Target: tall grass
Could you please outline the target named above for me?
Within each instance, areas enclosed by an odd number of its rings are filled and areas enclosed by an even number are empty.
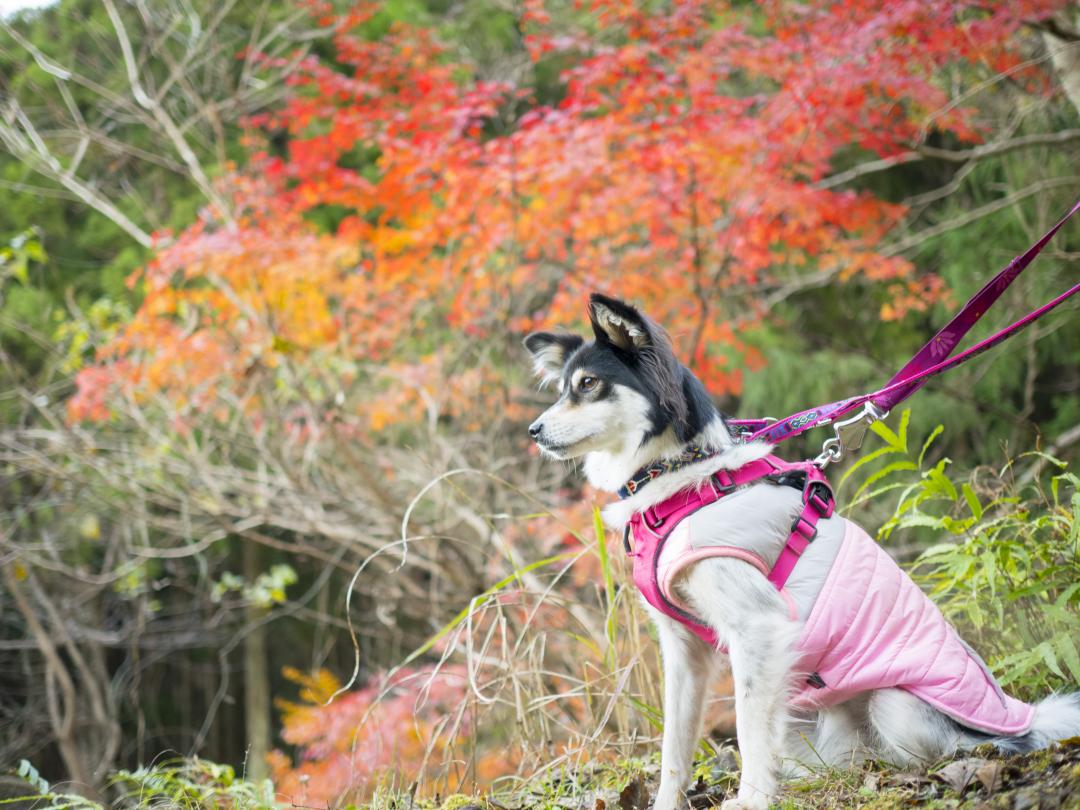
[[[396,771],[396,784],[422,796],[481,789],[522,789],[557,772],[576,773],[590,761],[613,761],[653,752],[661,725],[658,648],[649,635],[618,539],[605,531],[596,508],[589,499],[529,514],[483,516],[492,535],[492,570],[510,567],[402,662],[435,661],[428,678],[454,665],[466,672],[461,720],[442,727],[449,740],[431,740],[419,772]],[[902,557],[914,558],[911,572],[1011,689],[1025,698],[1080,682],[1080,667],[1075,644],[1080,635],[1080,581],[1077,553],[1080,480],[1059,461],[1026,455],[998,469],[955,473],[948,458],[933,458],[940,425],[917,443],[909,436],[910,412],[903,412],[894,429],[879,423],[873,429],[883,444],[855,462],[837,482],[849,515],[882,514],[878,537]],[[1016,470],[1038,459],[1052,471],[1022,484]],[[457,493],[468,500],[466,486]]]
[[[356,801],[378,789],[396,788],[418,797],[484,789],[518,790],[559,771],[576,771],[593,760],[614,761],[652,750],[661,726],[659,652],[644,624],[619,539],[605,531],[597,508],[586,500],[520,514],[485,514],[463,480],[475,476],[515,491],[520,502],[536,501],[519,489],[486,473],[463,470],[439,477],[438,484],[454,486],[459,510],[469,510],[485,527],[490,551],[486,567],[496,581],[475,596],[391,671],[361,686],[379,695],[348,740],[320,738],[319,745],[301,745],[295,760],[278,760],[279,786],[305,768],[309,787],[318,778],[330,779],[317,796],[346,795]],[[440,725],[426,729],[421,751],[400,743],[392,766],[378,774],[365,774],[362,767],[320,771],[313,763],[363,755],[362,737],[377,734],[380,721],[375,705],[406,701],[413,719],[426,717],[424,705],[431,687],[449,674],[460,675],[460,702]],[[309,700],[304,722],[330,724],[340,704]],[[426,682],[425,688],[409,691],[401,688],[402,672]],[[402,544],[409,546],[409,516],[419,504],[414,502],[405,517]],[[358,645],[356,673],[361,670]]]

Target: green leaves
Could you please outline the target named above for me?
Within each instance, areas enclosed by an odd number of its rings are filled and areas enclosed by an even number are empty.
[[[6,246],[0,246],[0,285],[7,278],[13,278],[24,285],[29,283],[28,267],[30,262],[42,263],[46,261],[46,254],[39,241],[36,231],[30,229],[19,234],[10,240]]]
[[[214,585],[211,593],[213,601],[220,602],[226,594],[232,592],[241,593],[246,600],[260,607],[267,608],[284,602],[286,598],[286,587],[297,582],[297,574],[291,566],[286,564],[278,564],[271,567],[269,571],[259,574],[253,582],[249,584],[242,578],[230,572],[225,572]]]
[[[944,429],[939,425],[927,436],[914,460],[909,451],[909,412],[903,413],[896,433],[879,423],[873,429],[887,444],[853,465],[841,481],[842,485],[860,470],[865,475],[852,500],[852,506],[900,492],[877,536],[885,541],[899,530],[923,547],[912,574],[930,593],[947,618],[959,624],[961,633],[982,651],[998,677],[1021,694],[1039,694],[1080,682],[1080,657],[1075,640],[1080,638],[1080,567],[1076,546],[1080,531],[1080,478],[1058,459],[1043,456],[1053,471],[1046,488],[1035,483],[1022,490],[1013,481],[1011,464],[989,480],[985,475],[959,481],[946,457],[929,466],[929,451]],[[866,473],[874,459],[889,462],[873,472]]]
[[[886,446],[877,449],[861,457],[845,471],[837,487],[843,487],[859,470],[863,470],[879,459],[891,456],[906,456],[908,452],[907,433],[910,417],[910,410],[906,409],[901,413],[897,431],[893,432],[884,422],[875,422],[870,425],[870,430],[885,441]],[[917,469],[916,464],[905,458],[888,464],[867,476],[858,487],[850,500],[846,511],[850,511],[859,504],[893,488],[889,485],[872,491],[871,487],[895,473]]]
[[[195,758],[166,760],[149,767],[141,767],[133,771],[121,770],[111,778],[111,783],[122,797],[118,807],[150,807],[165,806],[186,810],[206,810],[210,808],[233,807],[249,810],[272,810],[277,807],[273,786],[269,780],[251,781],[238,777],[232,766]]]
[[[976,520],[982,519],[983,514],[983,508],[976,494],[969,484],[965,482],[962,485],[962,491],[966,502]]]
[[[50,783],[42,777],[36,768],[27,759],[21,759],[15,774],[36,792],[31,795],[0,798],[0,806],[17,807],[30,806],[44,810],[104,810],[102,805],[80,796],[76,795],[51,792]]]

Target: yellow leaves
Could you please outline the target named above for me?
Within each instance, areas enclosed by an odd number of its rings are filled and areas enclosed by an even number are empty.
[[[372,248],[381,254],[395,254],[400,253],[412,246],[415,240],[411,232],[403,228],[385,227],[377,230],[372,236]]]
[[[359,246],[347,240],[315,234],[305,226],[251,217],[244,228],[209,234],[196,228],[162,251],[144,275],[147,280],[143,304],[133,318],[117,331],[98,357],[118,359],[113,365],[84,369],[79,378],[79,391],[69,408],[71,419],[108,419],[113,401],[147,404],[164,392],[177,412],[206,407],[220,390],[244,385],[252,372],[261,368],[275,373],[284,357],[303,363],[311,353],[332,349],[341,343],[341,306],[359,259]],[[73,353],[81,350],[73,340]]]
[[[374,431],[380,431],[386,427],[394,421],[394,414],[387,408],[380,405],[376,405],[368,410],[368,421],[370,428]]]
[[[83,539],[92,540],[100,539],[101,535],[101,529],[99,520],[97,515],[92,513],[87,513],[82,519],[79,524],[79,534]]]
[[[297,352],[300,347],[298,344],[280,335],[275,335],[272,340],[271,345],[272,351],[284,354],[291,354]]]
[[[325,669],[319,669],[313,674],[307,674],[296,668],[289,666],[282,668],[282,675],[288,680],[300,686],[299,697],[305,704],[321,706],[327,703],[334,694],[341,688],[341,684],[335,675]],[[276,703],[280,706],[286,706],[296,709],[302,708],[302,704],[298,704],[278,699]]]

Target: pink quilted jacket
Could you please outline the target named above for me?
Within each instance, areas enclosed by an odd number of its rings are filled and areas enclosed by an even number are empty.
[[[808,678],[788,700],[793,709],[808,710],[832,706],[867,690],[892,687],[905,689],[964,725],[988,733],[1009,735],[1024,734],[1030,727],[1034,708],[1005,694],[976,653],[966,645],[938,609],[899,566],[859,527],[845,519],[843,540],[803,628],[797,647],[800,654],[797,671],[817,677]],[[634,540],[634,580],[648,602],[666,614],[675,617],[715,647],[716,636],[682,608],[677,595],[671,592],[678,573],[690,564],[710,556],[737,557],[753,564],[766,575],[774,562],[744,549],[726,546],[673,548],[664,556],[662,576],[657,576],[660,552],[671,528],[660,538],[636,521],[632,521]]]

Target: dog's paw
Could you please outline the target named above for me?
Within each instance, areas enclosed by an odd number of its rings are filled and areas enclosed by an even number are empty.
[[[756,793],[752,796],[746,797],[739,797],[728,799],[722,802],[721,806],[721,810],[765,810],[769,807],[770,801],[768,797],[760,793]]]
[[[686,806],[686,803],[680,795],[676,792],[658,791],[652,806],[652,810],[680,810]]]

